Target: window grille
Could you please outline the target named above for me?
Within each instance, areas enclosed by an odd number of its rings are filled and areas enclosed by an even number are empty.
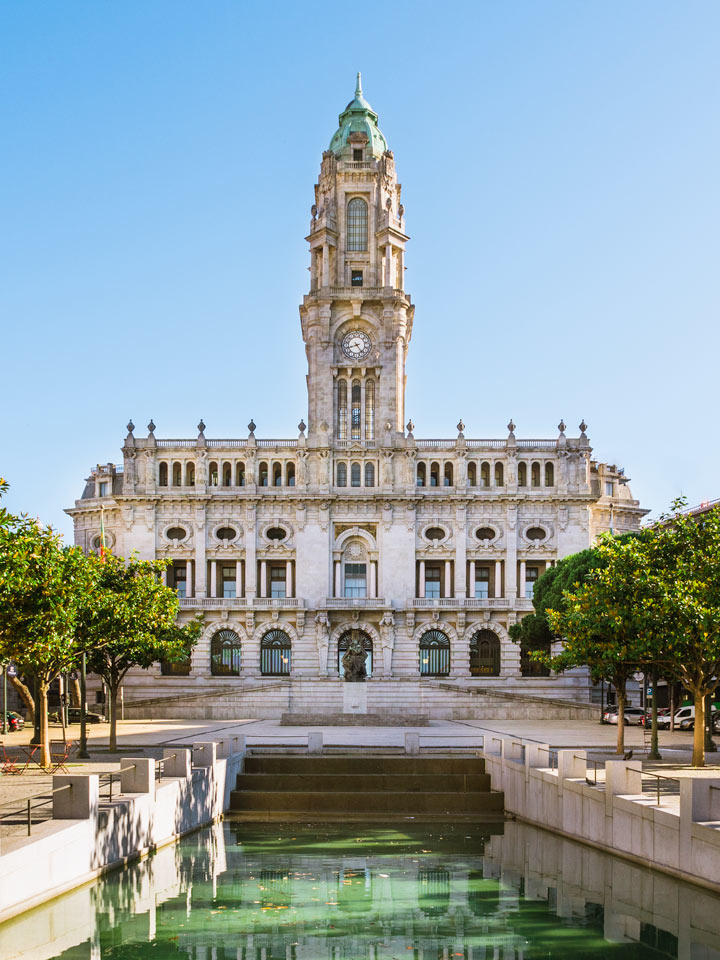
[[[366,251],[368,240],[368,209],[367,204],[363,199],[355,197],[349,201],[347,209],[347,251]]]
[[[345,380],[340,380],[338,383],[338,439],[344,440],[347,439],[347,384]]]
[[[241,640],[233,630],[223,629],[216,633],[211,640],[211,673],[215,676],[239,676],[241,667]]]
[[[365,563],[346,563],[344,570],[345,574],[344,581],[344,596],[351,598],[363,598],[367,596],[367,569]]]
[[[361,487],[361,468],[359,463],[351,463],[351,487]]]
[[[368,462],[365,466],[365,487],[374,487],[375,483],[375,467],[372,462]]]
[[[375,424],[375,382],[372,380],[367,380],[365,386],[365,439],[370,440],[374,440]]]
[[[347,466],[345,462],[339,462],[337,465],[337,486],[343,487],[347,486]]]
[[[420,638],[420,676],[447,676],[450,671],[450,645],[448,637],[439,630],[429,630]]]
[[[266,676],[289,676],[291,665],[291,641],[289,637],[283,630],[273,629],[264,635],[261,642],[261,675]]]
[[[500,672],[500,661],[501,651],[499,638],[492,631],[482,630],[474,634],[470,642],[470,671],[472,676],[498,676]]]

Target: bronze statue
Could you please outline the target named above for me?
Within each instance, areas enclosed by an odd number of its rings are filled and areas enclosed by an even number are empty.
[[[367,679],[366,662],[366,653],[358,639],[353,638],[348,645],[348,647],[342,658],[342,664],[344,671],[344,679],[348,682],[363,682]]]

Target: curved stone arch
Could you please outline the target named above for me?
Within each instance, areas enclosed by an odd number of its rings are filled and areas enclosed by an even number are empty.
[[[487,630],[496,634],[502,644],[512,642],[506,629],[498,622],[491,620],[486,621],[475,621],[467,627],[463,635],[463,641],[469,644],[474,634],[479,631],[483,630]]]
[[[413,633],[413,643],[416,647],[425,633],[433,630],[437,630],[445,634],[450,642],[451,650],[458,641],[458,635],[456,630],[450,623],[441,620],[424,622],[417,626]]]
[[[255,630],[252,636],[252,640],[256,643],[259,649],[263,636],[272,630],[280,630],[286,633],[294,646],[298,643],[298,635],[296,629],[289,622],[280,620],[276,621],[272,620],[260,624]]]
[[[371,639],[373,646],[373,673],[377,673],[376,669],[382,662],[382,641],[378,629],[371,624],[364,621],[345,621],[334,628],[330,636],[328,654],[328,664],[330,672],[334,675],[339,672],[337,667],[339,650],[338,646],[340,638],[349,631],[356,630],[366,633]]]
[[[236,633],[243,644],[247,643],[249,639],[247,632],[244,626],[237,621],[233,621],[229,620],[213,620],[205,627],[201,634],[196,648],[205,643],[209,644],[213,635],[221,630],[226,629],[232,630]]]
[[[347,542],[352,539],[360,539],[365,543],[369,551],[376,551],[378,548],[376,538],[367,531],[358,527],[354,527],[344,531],[338,535],[333,546],[333,550],[341,553]]]

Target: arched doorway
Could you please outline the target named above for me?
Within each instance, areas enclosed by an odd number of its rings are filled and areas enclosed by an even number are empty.
[[[213,676],[239,676],[241,668],[241,642],[239,637],[232,629],[220,629],[212,638],[210,647],[211,659],[211,672]]]
[[[472,637],[470,641],[470,670],[471,676],[499,676],[500,672],[501,652],[500,641],[497,635],[489,630],[479,630]]]
[[[425,632],[420,639],[419,646],[420,676],[447,676],[450,672],[450,642],[448,638],[441,630],[432,629]]]
[[[261,642],[261,676],[289,676],[291,664],[291,639],[282,629],[272,629],[263,636]]]
[[[344,674],[342,663],[342,657],[347,650],[349,645],[353,640],[357,640],[366,652],[366,659],[365,663],[366,671],[368,677],[372,676],[373,660],[373,645],[371,637],[364,631],[359,629],[351,629],[342,634],[338,641],[337,662],[338,672],[341,678]]]

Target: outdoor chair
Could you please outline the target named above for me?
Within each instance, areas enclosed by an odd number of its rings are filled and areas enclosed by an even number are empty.
[[[78,750],[77,742],[73,740],[67,740],[65,741],[51,741],[50,746],[51,773],[55,773],[59,771],[68,772],[67,762]]]
[[[8,753],[4,742],[0,742],[0,773],[8,775],[22,775],[28,768],[31,762],[35,760],[35,754],[40,747],[25,746],[15,747],[12,753]]]

